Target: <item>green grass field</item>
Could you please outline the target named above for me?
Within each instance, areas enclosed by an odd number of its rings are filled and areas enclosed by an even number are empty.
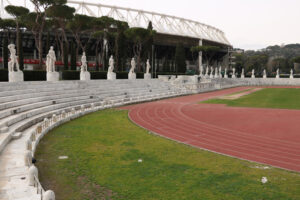
[[[300,174],[274,168],[266,169],[256,168],[261,165],[228,157],[183,145],[151,134],[130,122],[127,115],[127,111],[122,111],[111,109],[94,113],[70,122],[53,130],[43,139],[38,147],[36,155],[40,179],[44,188],[55,190],[56,200],[98,200],[102,199],[129,200],[207,200],[211,199],[224,200],[300,200]],[[269,181],[265,186],[259,181],[265,175]],[[69,156],[67,160],[59,160],[58,156]],[[142,163],[138,163],[138,159],[143,159]]]
[[[213,99],[201,102],[201,103],[218,104],[225,104],[229,106],[244,107],[270,108],[291,109],[300,109],[300,89],[294,88],[267,88],[250,94],[234,100],[220,99]]]

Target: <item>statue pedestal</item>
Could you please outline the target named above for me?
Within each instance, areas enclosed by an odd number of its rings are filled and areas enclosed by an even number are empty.
[[[235,79],[236,77],[236,75],[232,75],[232,78]]]
[[[255,75],[252,75],[251,78],[255,78]]]
[[[150,80],[151,78],[151,74],[149,73],[145,73],[144,76],[145,81],[146,80]]]
[[[9,72],[9,82],[23,82],[24,80],[24,75],[22,71],[12,71],[14,72]]]
[[[51,82],[55,81],[59,81],[59,73],[57,72],[47,72],[47,81],[51,81]]]
[[[262,77],[265,79],[268,77],[265,75]]]
[[[276,75],[276,79],[279,79],[281,77],[278,75]]]
[[[81,71],[80,76],[80,80],[83,81],[87,81],[91,80],[91,77],[90,72],[86,71]]]
[[[294,76],[292,75],[290,75],[290,79],[294,79]]]
[[[246,77],[243,75],[241,75],[241,79],[244,79]]]
[[[136,78],[136,73],[128,73],[128,79],[131,80],[135,80]]]
[[[107,80],[116,80],[116,73],[112,72],[108,72],[107,75]]]

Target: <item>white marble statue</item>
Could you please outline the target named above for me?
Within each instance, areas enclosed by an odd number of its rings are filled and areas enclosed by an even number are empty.
[[[208,78],[209,77],[208,72],[209,74],[209,67],[208,66],[206,67],[205,78]]]
[[[266,69],[264,69],[263,72],[263,78],[267,78]]]
[[[146,73],[144,75],[144,79],[148,79],[147,80],[151,79],[151,76],[150,71],[151,67],[149,59],[147,59],[146,68]]]
[[[87,70],[87,60],[85,52],[83,52],[83,54],[81,58],[81,72],[86,72]]]
[[[225,68],[224,74],[224,78],[228,78],[227,72],[227,68]]]
[[[85,52],[83,52],[83,54],[81,58],[81,67],[80,80],[83,81],[87,81],[91,79],[91,76],[89,71],[88,73],[87,66],[87,60]]]
[[[131,67],[129,73],[134,73],[135,71],[136,65],[135,58],[132,58],[131,63]]]
[[[222,67],[220,65],[219,70],[219,77],[222,78]]]
[[[47,81],[59,81],[59,73],[55,71],[55,67],[56,57],[55,52],[53,46],[51,46],[46,58],[46,65],[47,77]]]
[[[16,56],[16,51],[15,46],[14,44],[10,44],[9,46],[8,44],[8,48],[10,52],[10,61],[8,63],[8,71],[10,72],[14,72],[16,68],[16,71],[20,71],[19,67],[18,56]]]
[[[150,74],[150,71],[151,67],[149,59],[148,58],[146,65],[146,74]]]
[[[245,77],[244,72],[244,68],[242,68],[241,77],[243,80]]]
[[[107,79],[110,80],[115,80],[116,78],[116,73],[112,72],[114,71],[114,64],[115,64],[113,56],[111,55],[110,59],[109,60],[109,66],[107,75]]]
[[[211,65],[210,76],[211,79],[215,77],[213,75],[214,69]]]
[[[203,76],[203,72],[204,68],[202,64],[200,67],[200,73],[199,74],[201,78]]]
[[[214,78],[218,78],[219,77],[218,68],[217,66],[215,69],[215,73]]]
[[[113,73],[114,69],[114,59],[112,55],[111,56],[109,60],[109,66],[108,71],[109,73]]]
[[[276,78],[280,78],[279,69],[279,67],[276,71]]]
[[[8,44],[8,48],[10,52],[10,61],[8,63],[9,78],[9,82],[20,82],[24,81],[24,75],[22,71],[19,68],[18,55],[17,57],[16,52],[15,46],[14,44],[10,44],[9,46]]]
[[[290,79],[293,79],[294,77],[293,73],[293,69],[291,69],[290,72]]]
[[[135,58],[132,58],[131,62],[131,66],[130,70],[128,74],[128,79],[132,80],[136,79],[136,75],[135,71],[136,65]]]
[[[251,78],[255,78],[255,71],[256,70],[252,69],[252,74]]]
[[[49,51],[47,55],[46,62],[46,67],[47,72],[55,72],[55,67],[56,57],[54,49],[53,51],[53,46],[51,46]]]
[[[236,69],[234,68],[233,67],[232,78],[236,78]]]

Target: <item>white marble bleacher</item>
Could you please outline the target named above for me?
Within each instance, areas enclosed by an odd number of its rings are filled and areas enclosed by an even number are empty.
[[[63,112],[67,113],[82,111],[80,115],[86,112],[85,110],[96,111],[96,109],[90,109],[94,106],[101,109],[133,103],[152,100],[181,95],[181,90],[175,89],[170,83],[157,80],[116,80],[114,81],[101,80],[97,81],[72,81],[50,82],[33,82],[11,83],[0,83],[0,200],[6,199],[7,200],[40,199],[41,195],[33,188],[24,183],[19,177],[27,177],[29,168],[25,166],[24,159],[24,155],[26,151],[28,139],[38,124],[42,123],[45,118],[51,119],[54,115],[61,116]]]

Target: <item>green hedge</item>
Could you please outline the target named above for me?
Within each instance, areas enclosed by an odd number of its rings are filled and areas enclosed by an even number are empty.
[[[101,71],[103,72],[94,71],[89,72],[91,73],[91,77],[92,81],[94,79],[107,79],[107,72],[105,72]]]
[[[24,81],[46,81],[46,71],[27,71],[25,70],[23,71],[24,75]]]
[[[24,81],[46,81],[46,71],[27,71],[25,70],[23,71],[24,75]],[[0,72],[0,82],[7,82],[8,80],[8,70],[4,69],[1,69]]]
[[[7,82],[8,80],[8,70],[6,69],[0,69],[0,82]]]
[[[27,81],[46,81],[46,71],[26,71],[25,69],[24,74],[24,80]],[[62,71],[62,80],[80,80],[80,71],[66,70],[68,71]],[[91,71],[91,79],[94,80],[103,79],[107,79],[107,72],[105,71],[98,72],[96,71]],[[0,69],[0,82],[7,82],[8,80],[8,73],[7,69]],[[128,79],[128,72],[117,72],[116,75],[117,75],[117,79]],[[159,74],[160,75],[185,75],[187,74],[183,73],[163,72],[158,72],[160,73],[157,73],[155,78],[157,78]],[[136,73],[138,79],[143,79],[144,77],[144,73]],[[298,77],[300,76],[296,76],[294,77]]]
[[[80,80],[80,71],[74,71],[69,70],[65,71],[62,71],[62,80]]]

